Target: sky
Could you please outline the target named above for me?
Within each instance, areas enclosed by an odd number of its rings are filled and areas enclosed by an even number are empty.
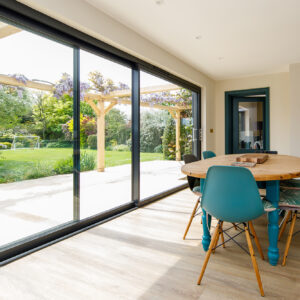
[[[30,80],[37,80],[49,82],[53,84],[59,80],[64,72],[73,75],[73,49],[67,46],[24,30],[22,31],[0,39],[0,74],[6,75],[19,74],[25,75]],[[84,82],[88,82],[88,74],[92,71],[99,71],[106,78],[112,79],[116,84],[120,82],[124,83],[131,87],[131,69],[85,51],[80,50],[80,80]],[[156,85],[171,84],[169,82],[144,72],[141,72],[141,87],[155,86]],[[131,114],[131,109],[130,105],[117,105],[118,109],[125,112],[129,119]],[[155,110],[152,108],[145,108],[141,107],[141,111],[148,110]]]
[[[29,32],[22,31],[10,36],[0,39],[0,73],[5,75],[19,73],[25,75],[29,80],[38,79],[54,83],[60,79],[62,73],[67,73],[72,75],[73,71],[73,49],[69,47]],[[80,53],[81,60],[80,71],[80,76],[82,81],[88,82],[88,73],[95,70],[100,71],[105,78],[111,78],[115,83],[122,82],[131,87],[131,70],[128,68],[82,50]],[[169,82],[143,72],[141,75],[141,87],[155,85],[168,84]]]

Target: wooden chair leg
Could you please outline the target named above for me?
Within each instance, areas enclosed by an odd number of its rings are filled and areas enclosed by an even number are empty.
[[[287,241],[286,246],[283,257],[282,266],[285,266],[286,262],[286,260],[288,253],[290,245],[292,238],[293,233],[295,224],[297,217],[297,212],[294,212],[294,215],[293,215],[291,223],[289,232]]]
[[[215,248],[217,247],[220,235],[223,236],[222,228],[223,224],[223,221],[221,221],[220,224],[219,233],[217,238],[213,246],[212,253],[215,253]]]
[[[225,248],[224,238],[223,229],[223,222],[221,222],[220,230],[221,234],[222,247]]]
[[[235,223],[232,223],[233,227],[234,225],[235,230],[237,230],[237,227]]]
[[[278,242],[280,240],[284,232],[288,221],[291,216],[292,211],[289,210],[286,216],[285,215],[285,219],[281,227],[278,238]]]
[[[264,296],[264,292],[262,284],[261,279],[259,272],[258,267],[254,254],[254,252],[250,236],[249,231],[247,226],[245,226],[245,232],[247,241],[250,254],[252,262],[253,267],[256,275],[256,277],[258,284],[260,290],[261,296]]]
[[[198,198],[194,207],[193,211],[191,215],[187,226],[183,237],[183,239],[184,241],[188,232],[194,217],[195,217],[196,212],[199,204],[200,204],[200,198]]]
[[[200,285],[204,274],[210,257],[212,250],[214,246],[219,235],[220,222],[219,222],[216,227],[211,241],[210,245],[205,258],[202,268],[197,284]]]
[[[250,221],[249,224],[250,229],[254,237],[254,240],[257,248],[259,252],[262,259],[263,261],[264,259],[264,257],[262,249],[257,236],[253,225],[252,221]]]

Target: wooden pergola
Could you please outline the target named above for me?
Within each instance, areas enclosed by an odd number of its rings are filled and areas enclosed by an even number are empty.
[[[97,118],[97,170],[102,173],[105,169],[105,116],[116,104],[124,104],[131,105],[131,90],[118,90],[105,95],[100,93],[85,93],[84,100],[91,106],[95,113]],[[183,106],[167,106],[156,104],[142,102],[139,104],[143,107],[147,107],[165,110],[167,110],[175,120],[176,124],[176,160],[181,160],[180,141],[181,112],[190,108]],[[0,75],[0,84],[31,88],[49,92],[53,92],[54,85],[28,80],[25,84],[12,77],[4,75]],[[166,85],[153,86],[145,88],[141,88],[140,94],[146,94],[175,91],[181,89],[178,86],[170,84]]]

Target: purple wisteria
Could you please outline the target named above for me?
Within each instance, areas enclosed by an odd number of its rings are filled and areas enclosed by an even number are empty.
[[[12,75],[7,75],[9,76],[16,79],[17,81],[22,83],[25,84],[26,84],[29,79],[24,75],[22,74],[14,74]]]
[[[151,106],[156,104],[160,105],[175,106],[181,106],[189,108],[192,103],[192,99],[191,94],[188,90],[182,89],[172,92],[161,92],[145,94],[141,94],[141,102],[147,103]],[[114,84],[113,80],[109,79],[110,78],[105,79],[101,73],[97,71],[89,72],[89,80],[91,84],[83,82],[80,83],[80,100],[83,101],[86,93],[91,89],[100,92],[105,95],[109,94],[114,91],[123,90],[128,90],[130,89],[128,85],[124,83],[120,82],[118,84]],[[59,99],[65,94],[73,96],[73,80],[71,76],[67,73],[63,73],[61,79],[54,85],[53,92],[53,96]],[[9,76],[16,79],[19,82],[26,84],[29,79],[25,76],[21,74],[14,74]],[[24,89],[23,87],[8,86],[12,89],[16,91],[19,97],[22,97]],[[4,88],[0,85],[0,90]],[[119,98],[120,101],[123,98]]]
[[[191,105],[192,101],[191,96],[186,97],[182,97],[181,93],[176,93],[172,94],[167,92],[163,92],[159,93],[155,93],[145,94],[141,95],[141,102],[145,103],[149,103],[150,106],[157,104],[161,105],[178,106],[182,106],[187,107]]]
[[[27,81],[29,80],[25,75],[19,74],[9,74],[8,76],[17,80],[17,81],[22,83],[26,85]],[[19,86],[15,86],[9,85],[8,86],[12,92],[13,91],[17,92],[18,96],[18,97],[22,98],[23,97],[24,87]],[[3,90],[3,85],[0,85],[0,90]]]
[[[129,89],[129,86],[121,82],[118,83],[118,85],[115,85],[113,81],[110,79],[105,79],[101,73],[97,71],[95,71],[89,73],[89,80],[92,84],[92,88],[106,95],[114,91],[119,90],[124,90]]]
[[[53,92],[53,96],[57,98],[57,99],[61,98],[64,94],[67,94],[73,97],[73,80],[69,74],[63,72],[62,77],[54,86]],[[84,96],[86,92],[90,89],[90,85],[87,83],[82,82],[81,84],[80,82],[80,100],[84,100]]]

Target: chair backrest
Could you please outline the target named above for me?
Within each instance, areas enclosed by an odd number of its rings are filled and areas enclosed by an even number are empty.
[[[185,164],[197,161],[198,160],[196,156],[192,154],[185,154],[184,156],[183,154],[183,159]]]
[[[216,154],[212,151],[203,151],[202,155],[204,160],[205,159],[211,158],[216,156]]]
[[[246,222],[255,219],[263,214],[264,210],[261,198],[257,186],[256,182],[251,172],[247,169],[243,167],[227,166],[211,166],[208,171],[205,182],[204,189],[202,196],[201,205],[209,214],[220,220],[230,222]]]
[[[200,185],[200,180],[197,178],[192,177],[188,176],[187,177],[187,178],[190,190],[194,191],[193,190],[193,188]],[[186,154],[182,156],[185,164],[191,163],[196,161],[198,160],[196,156],[192,154]]]

